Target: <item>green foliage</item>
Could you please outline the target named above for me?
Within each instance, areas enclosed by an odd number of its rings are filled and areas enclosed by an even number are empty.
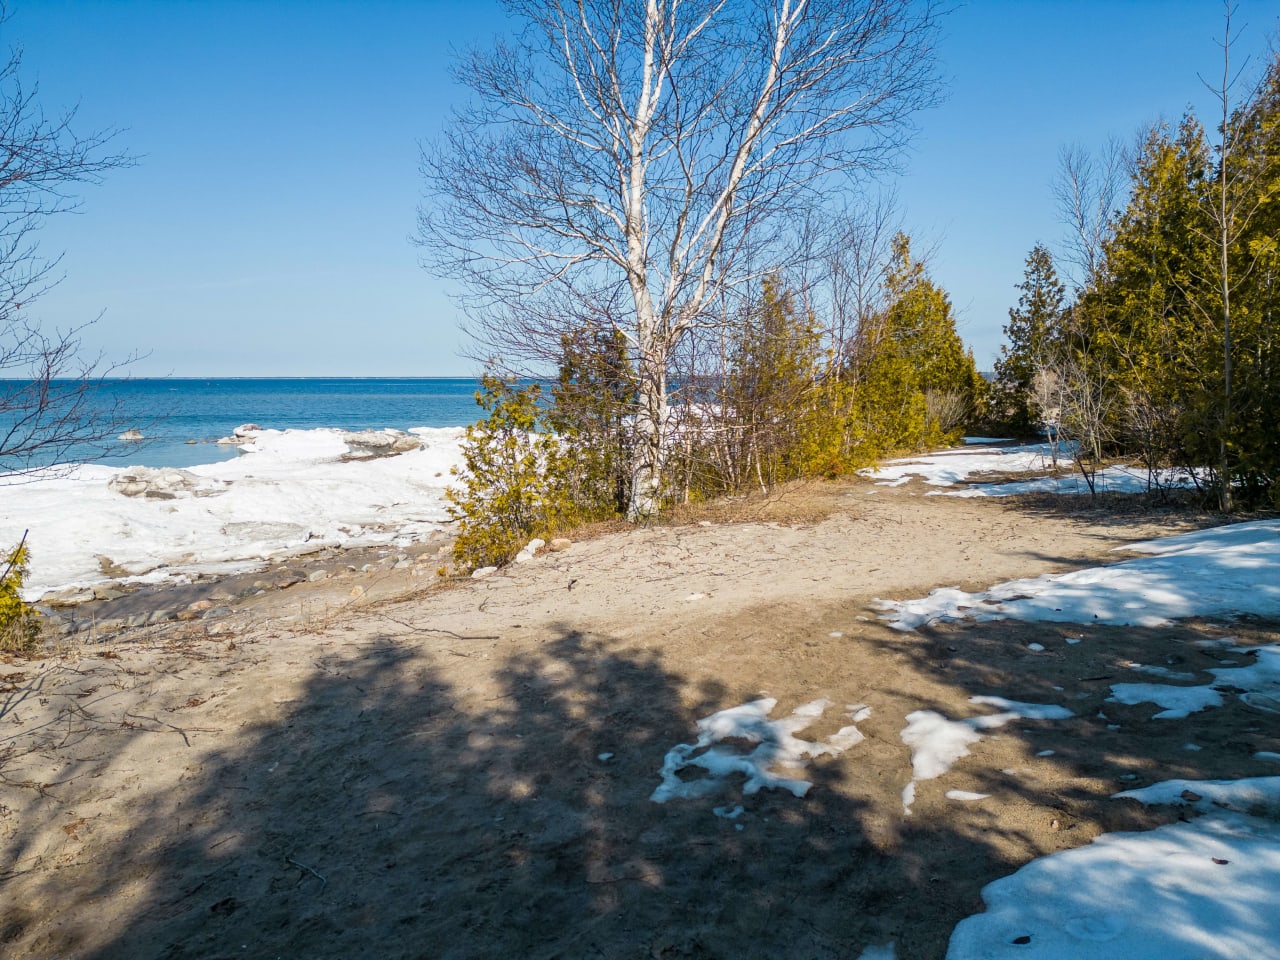
[[[29,552],[24,539],[8,553],[0,573],[0,652],[13,653],[31,653],[38,647],[40,633],[39,614],[28,604],[21,599],[20,592],[28,572]]]
[[[1013,432],[1025,433],[1033,428],[1037,417],[1032,388],[1036,371],[1062,348],[1062,326],[1066,302],[1066,288],[1058,278],[1050,252],[1042,245],[1036,245],[1027,257],[1023,282],[1016,287],[1021,291],[1017,306],[1009,311],[1009,323],[1003,328],[1007,339],[995,364],[996,385],[994,403],[996,420]]]
[[[550,428],[561,438],[563,454],[573,462],[564,479],[570,488],[567,493],[582,521],[603,519],[625,513],[628,504],[633,440],[629,419],[636,406],[636,381],[627,354],[626,339],[620,332],[583,327],[562,336],[559,376],[552,390],[552,404],[546,418]]]
[[[870,321],[871,329],[860,332],[863,350],[856,360],[853,421],[858,459],[875,459],[893,452],[915,450],[956,439],[963,424],[980,412],[986,398],[986,386],[958,334],[949,299],[927,276],[923,264],[912,257],[909,238],[900,233],[895,239],[893,261],[886,280],[887,308]]]
[[[486,373],[475,399],[489,416],[468,428],[462,448],[465,469],[457,472],[462,483],[446,492],[449,513],[458,523],[453,553],[456,562],[469,569],[508,563],[531,538],[549,535],[572,523],[577,513],[566,477],[570,463],[556,437],[545,431],[545,413],[540,406],[541,388],[535,383],[518,388],[514,382]]]
[[[764,280],[761,300],[748,311],[732,350],[722,398],[726,424],[729,430],[730,474],[739,484],[754,483],[764,489],[800,477],[840,474],[844,468],[842,419],[839,415],[840,391],[815,318],[797,308],[794,297],[777,276]]]
[[[1187,115],[1174,131],[1161,127],[1151,130],[1135,159],[1129,203],[1116,217],[1098,278],[1080,294],[1075,310],[1080,338],[1114,402],[1110,405],[1111,431],[1124,451],[1140,455],[1149,466],[1212,467],[1220,504],[1261,504],[1280,499],[1280,439],[1274,426],[1280,417],[1280,163],[1280,57],[1274,57],[1260,93],[1236,111],[1212,148],[1199,121]]]

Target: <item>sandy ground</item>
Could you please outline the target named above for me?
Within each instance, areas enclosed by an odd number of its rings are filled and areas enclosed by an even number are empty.
[[[753,510],[756,520],[654,527],[582,541],[490,578],[425,589],[422,564],[364,566],[328,556],[335,576],[278,590],[280,570],[243,582],[133,595],[91,614],[113,623],[212,594],[218,617],[71,635],[56,658],[0,664],[0,955],[16,958],[588,958],[857,958],[866,947],[895,940],[900,960],[943,957],[952,926],[981,907],[980,887],[1039,855],[1085,843],[1103,831],[1147,827],[1177,815],[1107,798],[1112,792],[1172,777],[1232,777],[1275,773],[1252,754],[1280,748],[1279,718],[1236,704],[1176,722],[1150,719],[1157,707],[1104,705],[1110,682],[1152,680],[1127,668],[1130,660],[1203,674],[1220,657],[1188,642],[1206,636],[1275,643],[1277,625],[1187,623],[1163,630],[1018,624],[948,625],[904,635],[878,622],[874,597],[916,597],[941,584],[968,587],[1121,559],[1111,548],[1205,523],[1205,518],[1133,508],[1083,509],[1069,501],[960,500],[854,482],[807,487]],[[818,741],[845,724],[845,704],[870,705],[861,744],[806,766],[807,796],[772,790],[744,797],[737,781],[716,797],[653,803],[665,752],[694,738],[699,717],[767,695],[778,699],[777,717],[821,696],[835,704],[801,736]],[[900,796],[912,772],[901,734],[908,712],[931,708],[956,719],[988,711],[967,701],[982,693],[1069,706],[1073,721],[1020,721],[987,735],[946,777],[921,783],[909,817]],[[944,797],[951,788],[991,794],[967,804]],[[743,805],[733,821],[712,815],[713,806]]]

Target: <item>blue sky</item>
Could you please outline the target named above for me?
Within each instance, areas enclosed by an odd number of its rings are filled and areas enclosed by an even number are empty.
[[[52,114],[77,105],[80,129],[120,128],[116,143],[139,161],[83,192],[81,212],[49,223],[41,234],[44,254],[62,253],[63,282],[40,300],[33,311],[48,327],[66,328],[99,318],[82,336],[89,352],[145,354],[130,368],[135,375],[214,376],[438,376],[474,374],[445,284],[421,270],[412,238],[420,192],[418,142],[435,136],[460,92],[448,73],[452,49],[483,41],[504,26],[497,4],[483,0],[244,0],[12,0],[0,43],[24,48],[23,80],[40,82],[40,103]],[[982,368],[991,367],[1030,247],[1062,238],[1049,189],[1063,144],[1099,147],[1112,134],[1130,139],[1144,123],[1177,118],[1190,105],[1207,118],[1210,98],[1196,75],[1216,76],[1221,68],[1222,5],[1215,0],[974,0],[949,14],[939,51],[950,99],[918,119],[920,134],[895,186],[916,248],[936,244],[931,273],[953,298],[961,330]],[[1274,0],[1239,0],[1237,53],[1261,68],[1278,24]]]

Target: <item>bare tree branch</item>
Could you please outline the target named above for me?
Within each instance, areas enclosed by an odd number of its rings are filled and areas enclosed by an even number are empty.
[[[86,358],[81,352],[81,328],[48,332],[32,316],[32,304],[57,281],[58,258],[45,258],[38,249],[36,233],[48,218],[79,207],[78,188],[99,183],[107,171],[132,164],[126,155],[111,151],[114,130],[82,135],[74,129],[75,110],[50,119],[39,106],[37,87],[25,88],[20,77],[21,53],[15,49],[0,68],[0,471],[22,471],[93,455],[120,430],[119,410],[94,394],[100,381],[120,368],[97,357]],[[5,9],[0,3],[0,27],[5,23]]]

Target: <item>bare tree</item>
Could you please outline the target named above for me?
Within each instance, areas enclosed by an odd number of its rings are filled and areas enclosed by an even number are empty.
[[[1075,463],[1092,494],[1096,494],[1096,475],[1106,449],[1114,439],[1111,423],[1115,399],[1102,372],[1091,360],[1083,344],[1071,347],[1046,350],[1038,362],[1032,382],[1033,401],[1049,439],[1053,464],[1057,467],[1060,441],[1067,440]]]
[[[1229,512],[1233,507],[1233,475],[1230,452],[1233,411],[1233,358],[1232,295],[1252,270],[1257,258],[1256,252],[1246,257],[1248,262],[1232,269],[1233,256],[1259,210],[1274,198],[1275,186],[1263,187],[1259,182],[1259,171],[1248,163],[1240,147],[1243,121],[1259,91],[1255,85],[1237,104],[1233,104],[1246,63],[1234,68],[1231,57],[1233,40],[1232,22],[1237,6],[1230,0],[1224,0],[1224,33],[1222,41],[1222,73],[1217,85],[1202,80],[1220,106],[1219,140],[1215,146],[1217,168],[1210,201],[1206,206],[1207,228],[1203,234],[1212,242],[1215,254],[1211,275],[1200,278],[1213,292],[1207,303],[1193,296],[1190,301],[1210,325],[1220,324],[1223,375],[1218,444],[1218,488],[1220,509]]]
[[[824,243],[809,248],[823,251],[821,257],[805,271],[800,285],[812,312],[829,318],[829,334],[835,368],[843,371],[849,368],[855,358],[874,349],[881,325],[875,321],[884,315],[886,279],[892,260],[893,239],[903,230],[896,196],[892,193],[879,192],[868,196],[857,197],[833,220],[825,221],[820,228]]]
[[[1059,172],[1052,188],[1061,219],[1068,229],[1063,260],[1070,267],[1071,279],[1077,289],[1082,289],[1094,282],[1104,261],[1106,242],[1111,235],[1113,220],[1129,166],[1128,152],[1119,140],[1112,136],[1096,154],[1078,145],[1063,147],[1059,155]]]
[[[479,340],[498,355],[526,352],[549,332],[539,322],[524,330],[518,316],[521,307],[543,298],[579,303],[627,301],[619,329],[628,340],[639,384],[629,517],[644,518],[659,505],[668,446],[668,388],[672,359],[690,332],[724,314],[710,309],[729,290],[792,264],[805,254],[796,226],[820,199],[827,203],[857,176],[887,167],[904,141],[910,115],[938,97],[932,53],[937,14],[931,0],[508,0],[507,8],[525,24],[515,41],[464,57],[456,71],[475,96],[435,148],[423,152],[428,195],[420,214],[420,236],[428,266],[464,281],[464,300]],[[505,319],[497,327],[485,327],[494,314]]]
[[[77,208],[76,187],[99,182],[104,173],[132,162],[110,149],[111,132],[81,135],[73,130],[74,111],[50,119],[39,106],[36,87],[25,88],[20,78],[21,52],[14,49],[0,68],[0,469],[12,471],[66,460],[73,452],[111,438],[121,425],[112,407],[93,396],[96,384],[114,368],[82,355],[78,329],[48,332],[31,315],[35,300],[58,280],[58,259],[43,258],[38,248],[36,232],[49,217]],[[6,21],[0,4],[0,26]]]

